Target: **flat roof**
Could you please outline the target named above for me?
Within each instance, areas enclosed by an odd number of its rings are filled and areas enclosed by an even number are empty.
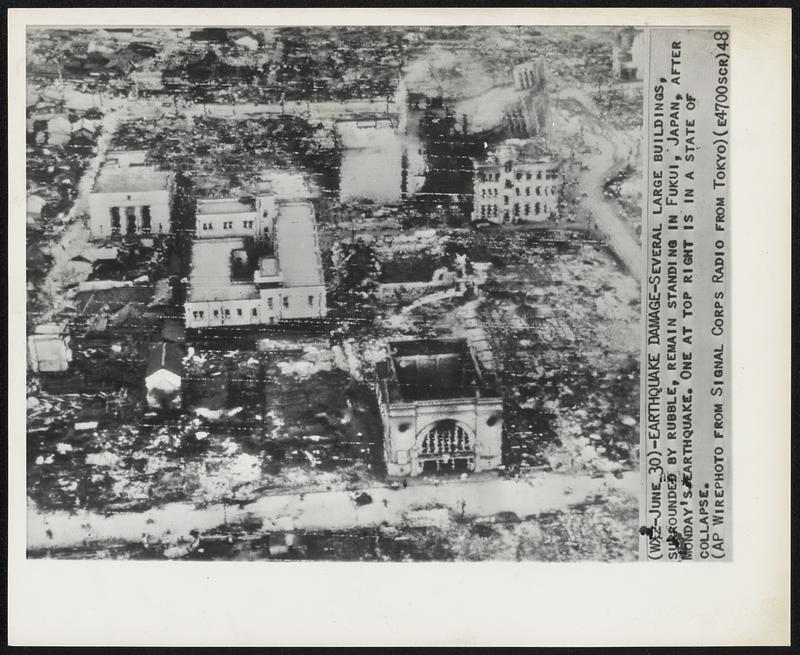
[[[169,172],[157,170],[153,167],[135,165],[123,167],[105,165],[101,168],[95,181],[92,193],[107,193],[153,191],[165,191],[169,189],[170,177]]]
[[[253,198],[205,198],[197,201],[196,215],[228,214],[235,213],[251,213],[255,210]]]
[[[324,284],[313,207],[309,202],[280,202],[276,223],[276,249],[280,270],[286,287],[316,286]]]
[[[205,302],[257,298],[259,294],[254,284],[250,283],[234,282],[231,278],[231,251],[244,248],[244,237],[227,237],[225,238],[197,239],[192,242],[192,257],[187,302]]]

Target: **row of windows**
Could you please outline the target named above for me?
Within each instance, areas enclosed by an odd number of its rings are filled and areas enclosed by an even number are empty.
[[[193,311],[193,319],[203,319],[205,315],[204,310]],[[231,309],[225,307],[222,311],[223,318],[229,318],[231,315]],[[289,308],[289,297],[285,295],[282,299],[282,304],[284,308]],[[314,297],[312,294],[307,297],[307,303],[309,307],[313,307]],[[220,318],[220,310],[216,309],[212,311],[212,316],[216,319]],[[243,317],[243,308],[236,308],[236,317]],[[257,308],[251,308],[251,316],[254,317],[258,316]],[[273,309],[273,298],[268,298],[268,308]]]
[[[544,188],[544,195],[557,194],[557,186],[543,187],[539,186],[535,187],[535,192],[537,196],[542,196],[542,188]],[[491,189],[482,188],[481,193],[481,197],[497,197],[499,191],[495,188]],[[525,196],[531,196],[531,187],[525,187]],[[517,196],[521,195],[520,187],[516,187],[515,192]],[[504,196],[506,204],[508,204],[508,196]]]
[[[537,170],[535,176],[537,180],[550,180],[558,178],[558,170],[545,171],[544,176],[542,170]],[[500,181],[500,172],[491,173],[481,172],[479,174],[479,179],[481,182],[492,181]],[[523,178],[529,181],[533,179],[533,173],[530,171],[516,171],[514,174],[516,180],[520,182]],[[506,164],[504,172],[511,173],[514,167],[510,164]]]
[[[254,220],[247,220],[243,222],[243,229],[252,229],[254,224]],[[233,229],[233,221],[224,221],[222,225],[222,229],[229,230]],[[202,223],[202,230],[214,230],[214,224],[212,223]]]
[[[539,215],[543,213],[547,213],[547,206],[546,204],[542,207],[541,203],[537,202],[532,207],[528,202],[521,207],[520,203],[514,203],[513,208],[513,213],[515,216],[519,216],[521,212],[526,216],[531,215],[532,208],[534,215]],[[498,205],[482,205],[480,213],[482,218],[486,218],[498,215]]]

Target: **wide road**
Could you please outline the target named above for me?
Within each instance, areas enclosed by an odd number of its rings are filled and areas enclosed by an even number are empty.
[[[584,169],[579,176],[579,187],[587,194],[582,200],[583,207],[591,213],[593,222],[608,239],[610,246],[634,278],[641,283],[642,250],[630,224],[620,215],[619,206],[616,200],[605,196],[603,188],[606,179],[614,174],[626,164],[634,144],[630,135],[623,134],[603,121],[597,108],[589,96],[579,88],[571,87],[558,90],[553,96],[573,100],[583,106],[577,122],[582,126],[583,139],[591,152],[583,156]]]
[[[620,479],[610,475],[599,478],[584,474],[535,473],[516,479],[500,479],[494,472],[472,475],[465,479],[413,479],[407,488],[394,489],[380,486],[356,490],[324,490],[266,495],[245,506],[215,504],[199,509],[190,503],[173,503],[145,512],[123,512],[106,516],[91,512],[42,512],[32,505],[28,508],[27,545],[29,549],[72,546],[93,542],[120,540],[132,543],[147,539],[152,543],[174,543],[179,537],[191,540],[190,533],[193,529],[202,532],[245,519],[262,521],[264,530],[299,530],[348,529],[363,526],[436,523],[446,519],[449,511],[472,517],[492,516],[500,512],[513,512],[521,518],[542,513],[568,509],[572,505],[600,496],[606,498],[613,488],[629,494],[638,494],[639,476],[634,472],[625,473]],[[364,491],[373,498],[370,504],[357,505],[353,498]]]

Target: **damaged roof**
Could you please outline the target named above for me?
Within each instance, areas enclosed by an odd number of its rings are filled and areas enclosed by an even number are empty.
[[[479,392],[484,396],[497,396],[491,380],[485,378],[478,366],[465,339],[421,339],[391,342],[389,346],[390,358],[385,367],[378,368],[378,374],[383,377],[390,402],[407,402],[448,399],[471,398]]]

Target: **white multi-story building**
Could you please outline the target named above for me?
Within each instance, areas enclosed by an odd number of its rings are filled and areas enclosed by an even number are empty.
[[[502,462],[503,401],[497,389],[496,381],[483,370],[465,339],[430,339],[392,342],[388,345],[387,360],[378,364],[378,399],[384,431],[384,448],[387,473],[393,476],[415,476],[423,473],[442,471],[482,471],[499,467]]]
[[[96,178],[89,199],[90,229],[92,238],[99,239],[122,235],[144,235],[170,233],[173,175],[144,164],[144,152],[139,151],[129,152],[109,152]]]
[[[558,162],[550,158],[528,158],[509,148],[502,148],[497,155],[490,157],[486,163],[476,163],[474,177],[474,197],[472,221],[484,220],[499,224],[548,221],[557,217],[561,183],[561,176]]]
[[[269,236],[276,211],[275,199],[273,195],[257,195],[243,198],[207,198],[198,200],[196,208],[195,229],[195,236],[202,239],[213,238],[258,236]]]
[[[184,309],[186,328],[197,328],[272,324],[284,320],[322,317],[326,315],[326,295],[313,206],[308,200],[277,200],[271,226],[265,226],[268,238],[260,239],[257,233],[233,236],[200,238],[194,240],[192,248],[192,267],[189,279],[189,287]],[[243,233],[251,228],[240,228]]]

